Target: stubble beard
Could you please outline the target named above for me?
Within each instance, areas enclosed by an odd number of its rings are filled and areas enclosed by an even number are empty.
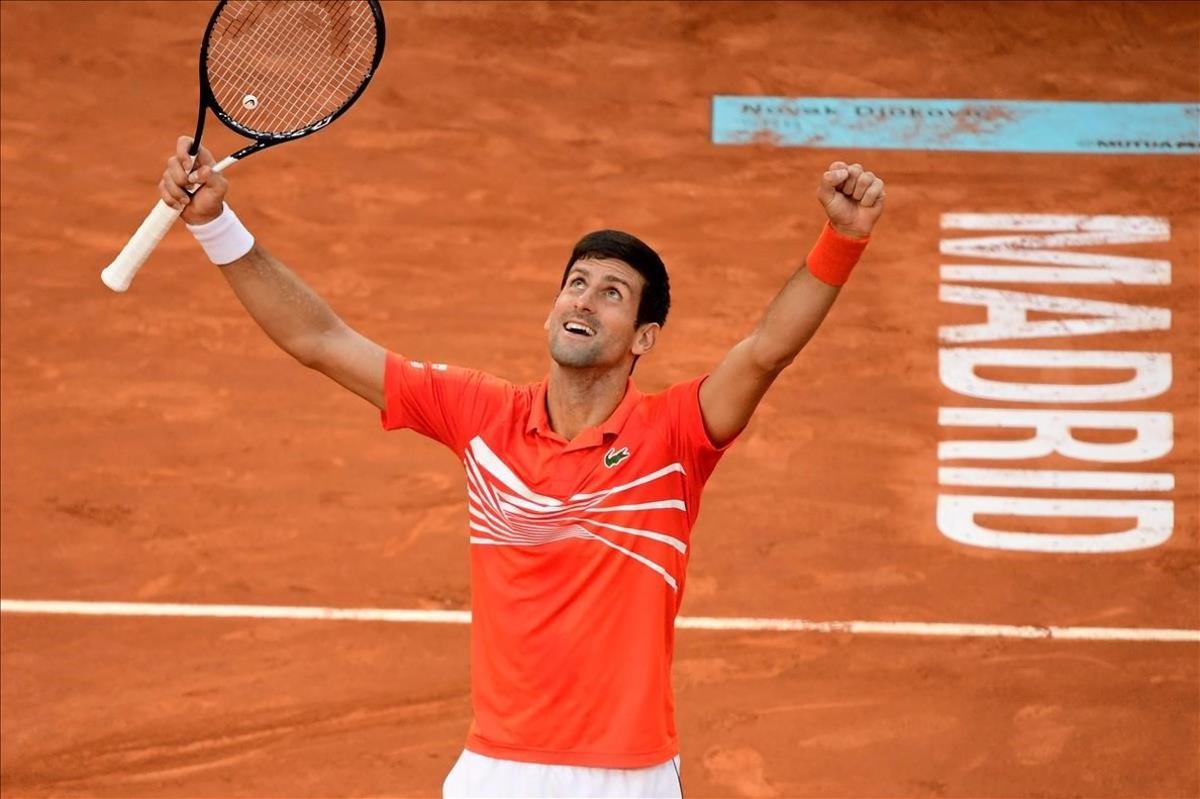
[[[589,368],[598,365],[602,355],[602,344],[599,340],[599,335],[585,343],[580,341],[563,341],[565,334],[551,335],[549,344],[550,354],[553,360],[560,366],[568,368]]]

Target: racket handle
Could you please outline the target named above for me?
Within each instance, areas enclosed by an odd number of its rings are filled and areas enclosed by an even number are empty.
[[[179,217],[182,212],[173,208],[160,199],[156,205],[119,254],[101,273],[101,279],[106,286],[116,292],[125,292],[129,287],[135,275]]]

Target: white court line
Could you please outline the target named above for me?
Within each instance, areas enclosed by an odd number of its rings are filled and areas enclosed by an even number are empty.
[[[715,617],[678,617],[675,626],[680,629],[838,633],[877,635],[1123,641],[1200,642],[1200,630],[1190,629],[1029,626],[958,623],[841,621],[821,622],[793,619]],[[377,622],[465,624],[470,623],[470,611],[455,610],[339,608],[298,606],[226,605],[0,599],[0,613],[163,617],[241,618],[312,620],[345,620]]]

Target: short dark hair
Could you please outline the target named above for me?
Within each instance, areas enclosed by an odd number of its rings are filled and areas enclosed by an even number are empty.
[[[664,325],[670,308],[670,287],[666,267],[658,254],[650,247],[633,235],[617,230],[600,230],[586,234],[576,243],[563,273],[560,290],[564,287],[572,267],[577,261],[600,258],[611,258],[619,260],[634,268],[644,279],[645,284],[640,298],[636,322],[636,327],[649,322]]]

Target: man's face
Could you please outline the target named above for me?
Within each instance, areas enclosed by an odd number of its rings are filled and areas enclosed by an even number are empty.
[[[565,284],[557,298],[545,325],[551,357],[561,366],[573,368],[613,367],[629,356],[645,354],[652,346],[659,326],[655,324],[636,325],[638,308],[645,279],[632,267],[618,259],[598,258],[578,261],[572,265]]]

